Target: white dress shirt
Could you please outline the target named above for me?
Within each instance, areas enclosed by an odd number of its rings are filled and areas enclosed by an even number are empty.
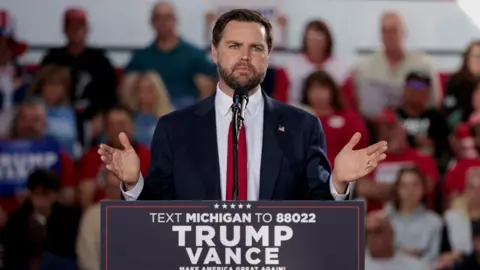
[[[244,125],[246,129],[247,147],[247,153],[248,159],[247,163],[248,173],[247,195],[249,201],[255,201],[259,199],[261,162],[263,135],[264,107],[264,99],[260,87],[249,97],[249,101],[246,108]],[[217,86],[215,101],[217,140],[219,155],[219,162],[222,200],[225,200],[226,196],[228,139],[228,133],[232,117],[231,113],[232,98],[226,94]],[[134,201],[139,197],[144,185],[144,180],[142,175],[140,174],[138,181],[134,188],[126,192],[121,184],[121,191],[127,201]],[[345,200],[347,196],[351,191],[351,185],[349,185],[346,194],[339,194],[336,190],[330,178],[330,187],[331,193],[335,200]]]

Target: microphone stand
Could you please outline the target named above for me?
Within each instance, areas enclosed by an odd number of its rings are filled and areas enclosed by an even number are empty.
[[[240,103],[236,102],[232,105],[232,127],[231,125],[232,130],[233,158],[233,186],[232,199],[238,201],[238,191],[239,187],[238,180],[238,144],[239,132],[241,128],[243,123],[243,119],[240,114]]]

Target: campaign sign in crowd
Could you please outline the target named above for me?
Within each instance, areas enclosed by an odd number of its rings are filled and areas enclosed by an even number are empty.
[[[60,146],[56,141],[48,139],[34,140],[0,141],[0,196],[8,197],[13,196],[18,192],[25,190],[28,177],[32,172],[38,169],[47,169],[60,174]]]

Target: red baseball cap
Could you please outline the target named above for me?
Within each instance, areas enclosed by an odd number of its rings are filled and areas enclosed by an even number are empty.
[[[473,137],[472,136],[470,132],[470,126],[466,123],[459,123],[455,128],[454,134],[456,139],[461,140],[469,138]]]
[[[0,10],[0,37],[2,37],[10,39],[10,48],[12,52],[14,58],[15,58],[21,55],[27,51],[28,47],[26,43],[20,42],[15,38],[15,34],[14,23],[12,18],[9,13],[5,10]]]
[[[64,13],[64,21],[65,23],[70,22],[75,22],[86,23],[87,21],[87,15],[85,10],[81,8],[68,8]]]

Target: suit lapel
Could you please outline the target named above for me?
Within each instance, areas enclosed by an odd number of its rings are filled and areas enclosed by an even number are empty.
[[[214,107],[215,93],[201,103],[195,114],[197,118],[197,121],[193,121],[192,138],[190,141],[193,142],[194,152],[195,157],[193,161],[197,163],[197,167],[201,173],[201,177],[204,182],[206,198],[202,199],[209,200],[221,200],[220,179],[219,161],[218,152],[216,127],[215,106]]]
[[[265,102],[264,113],[263,139],[262,148],[261,168],[260,177],[260,185],[259,200],[271,200],[275,188],[279,173],[283,154],[279,144],[279,136],[285,136],[285,126],[281,121],[281,115],[274,101],[263,93]]]

